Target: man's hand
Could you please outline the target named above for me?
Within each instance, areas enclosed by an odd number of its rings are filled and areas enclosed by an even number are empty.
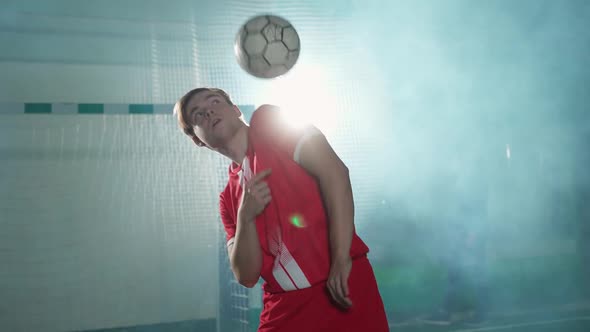
[[[242,220],[252,221],[261,213],[271,200],[271,195],[270,190],[266,182],[263,181],[267,176],[271,174],[271,169],[267,169],[255,175],[244,187],[242,198],[238,213],[241,217]]]
[[[352,268],[352,260],[348,255],[348,257],[334,261],[331,266],[329,277],[327,282],[327,286],[330,293],[335,302],[342,308],[346,309],[352,306],[352,302],[349,297],[348,279]]]

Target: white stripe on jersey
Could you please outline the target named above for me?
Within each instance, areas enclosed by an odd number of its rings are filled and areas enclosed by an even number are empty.
[[[301,149],[303,145],[304,142],[311,137],[323,134],[320,130],[313,126],[310,126],[306,127],[302,136],[297,143],[294,151],[294,155],[293,157],[295,161],[299,164],[300,162],[300,157]]]
[[[311,284],[305,276],[302,270],[293,257],[283,242],[281,243],[276,253],[276,256],[273,268],[273,275],[283,290],[287,291],[290,290],[307,288],[311,286]]]
[[[307,288],[311,286],[310,282],[306,278],[302,270],[285,246],[284,247],[284,243],[281,247],[281,253],[278,257],[281,263],[284,267],[287,273],[291,278],[295,284],[298,289]]]
[[[275,265],[272,272],[274,277],[280,286],[284,291],[288,291],[295,290],[297,289],[289,277],[287,273],[276,259],[275,261]]]
[[[245,157],[243,161],[241,171],[239,172],[240,180],[240,185],[243,190],[245,184],[249,181],[251,180],[253,173],[251,168],[250,165],[248,157]]]

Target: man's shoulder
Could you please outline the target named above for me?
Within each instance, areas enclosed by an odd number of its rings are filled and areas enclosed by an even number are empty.
[[[260,113],[271,112],[276,111],[280,111],[280,107],[276,105],[268,104],[262,104],[255,110],[253,114]]]
[[[253,113],[250,122],[250,126],[253,128],[261,127],[265,127],[271,123],[279,119],[278,117],[280,114],[280,109],[278,106],[269,104],[263,104],[256,109]]]

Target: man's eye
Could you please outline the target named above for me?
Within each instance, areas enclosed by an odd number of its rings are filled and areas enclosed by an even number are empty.
[[[219,100],[215,99],[211,102],[214,104],[220,103],[219,102]]]
[[[197,112],[193,113],[193,123],[198,123],[201,119],[203,115],[203,113],[201,112]]]

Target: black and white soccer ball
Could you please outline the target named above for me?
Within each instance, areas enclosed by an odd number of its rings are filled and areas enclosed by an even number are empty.
[[[296,64],[300,51],[300,40],[297,32],[293,26],[286,20],[280,17],[272,15],[263,15],[254,17],[249,20],[242,26],[237,34],[234,48],[237,61],[243,69],[252,75],[261,78],[272,78],[277,77],[286,73]]]

